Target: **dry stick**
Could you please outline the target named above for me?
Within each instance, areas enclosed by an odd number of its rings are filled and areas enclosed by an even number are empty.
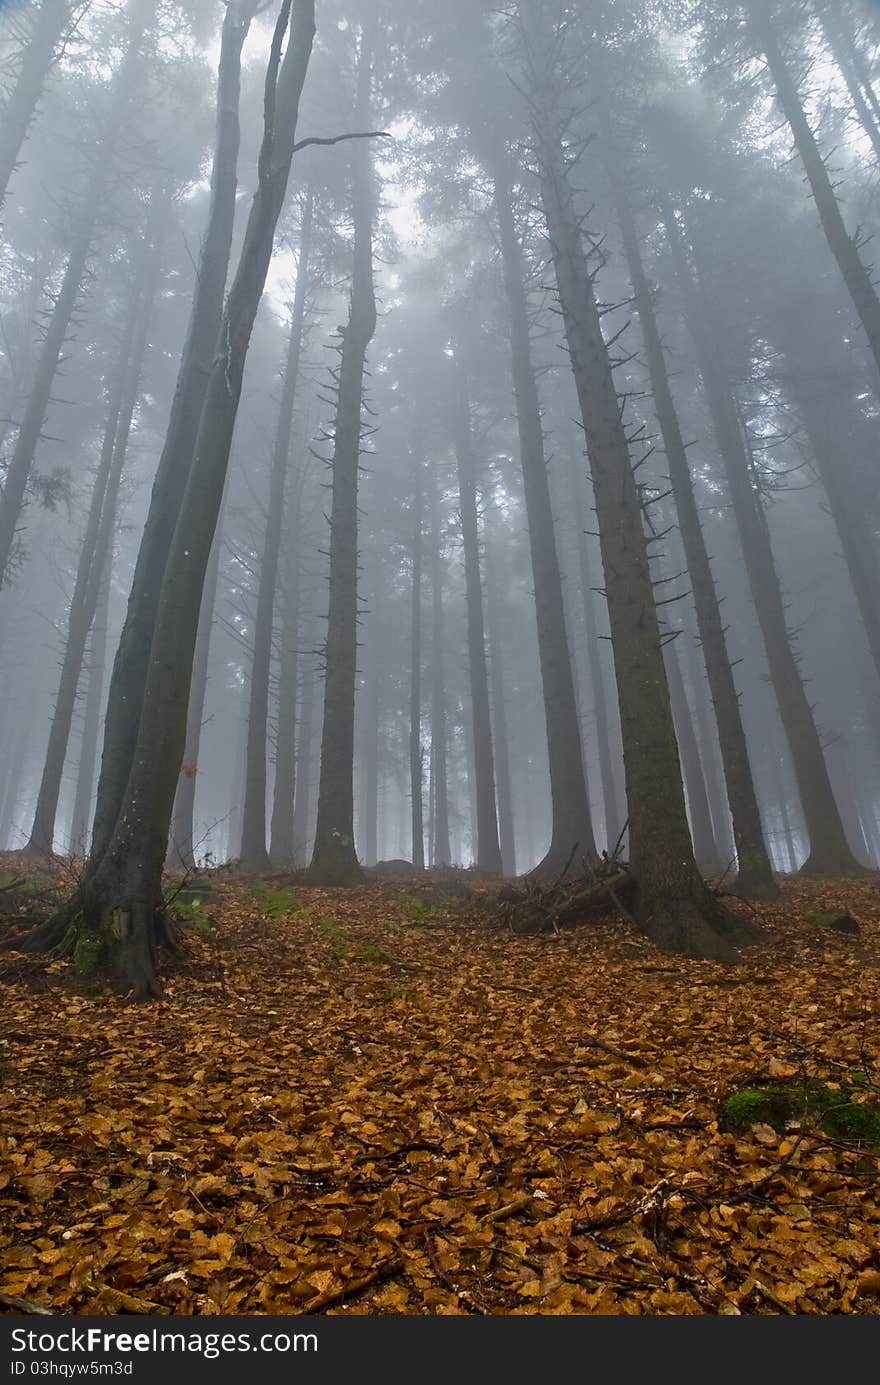
[[[616,1048],[603,1040],[590,1036],[582,1036],[579,1041],[589,1047],[594,1047],[634,1067],[643,1069],[648,1066],[647,1062],[638,1056]]]
[[[485,1215],[479,1219],[479,1225],[497,1224],[530,1207],[534,1199],[531,1195],[523,1195]]]
[[[25,1314],[47,1316],[55,1315],[54,1310],[46,1308],[28,1300],[0,1293],[0,1305],[15,1309]]]
[[[353,1296],[374,1285],[392,1278],[401,1272],[404,1267],[403,1259],[397,1255],[382,1262],[371,1271],[357,1279],[349,1281],[337,1289],[320,1293],[307,1300],[300,1311],[305,1315],[322,1312],[345,1299]]]

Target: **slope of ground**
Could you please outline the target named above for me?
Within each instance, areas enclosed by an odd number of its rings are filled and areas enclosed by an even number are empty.
[[[188,907],[187,955],[168,970],[168,1001],[135,1008],[79,979],[69,964],[9,951],[0,954],[3,988],[0,1294],[58,1311],[191,1313],[624,1314],[871,1313],[880,1302],[880,1226],[877,1152],[829,1137],[808,1122],[782,1133],[760,1122],[742,1135],[719,1131],[719,1104],[742,1085],[817,1076],[844,1083],[856,1069],[869,1094],[880,1047],[876,1022],[880,903],[876,883],[787,883],[781,905],[760,909],[767,937],[738,968],[665,958],[617,918],[562,934],[515,938],[470,904],[382,883],[347,892],[232,881]],[[835,934],[814,910],[845,907],[862,923],[858,935]]]

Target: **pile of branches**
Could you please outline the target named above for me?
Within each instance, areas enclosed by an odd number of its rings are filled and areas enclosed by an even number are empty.
[[[616,855],[605,854],[599,862],[583,866],[574,877],[567,871],[550,884],[528,877],[514,885],[505,887],[497,896],[499,920],[515,934],[534,934],[553,932],[595,921],[613,912],[632,918],[629,906],[635,889],[635,880],[627,864]]]

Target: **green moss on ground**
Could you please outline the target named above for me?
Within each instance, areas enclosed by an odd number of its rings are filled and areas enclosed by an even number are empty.
[[[832,1084],[815,1078],[796,1083],[778,1083],[745,1088],[732,1094],[721,1106],[720,1128],[727,1132],[744,1133],[757,1124],[765,1124],[782,1134],[789,1126],[816,1125],[832,1138],[880,1147],[880,1101],[865,1099],[864,1074],[854,1072],[849,1083]]]

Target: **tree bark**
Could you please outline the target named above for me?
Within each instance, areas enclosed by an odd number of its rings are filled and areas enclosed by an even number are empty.
[[[373,272],[373,233],[374,199],[371,158],[366,141],[355,145],[352,157],[352,191],[354,230],[353,272],[348,321],[341,333],[332,469],[329,594],[323,724],[316,837],[310,870],[316,883],[340,885],[357,883],[362,877],[355,850],[353,787],[354,735],[358,611],[357,606],[358,554],[357,495],[362,436],[363,393],[367,351],[376,329],[377,317]],[[365,129],[369,112],[374,32],[362,29],[358,71],[357,116]]]
[[[154,482],[147,519],[138,554],[126,615],[111,672],[89,868],[100,861],[113,833],[128,780],[136,744],[163,575],[192,460],[203,403],[216,354],[234,223],[240,136],[239,107],[242,49],[258,0],[228,4],[222,31],[217,100],[217,126],[208,223],[202,246],[189,321],[164,443]]]
[[[475,800],[475,858],[477,869],[488,877],[499,877],[503,873],[497,821],[495,771],[487,669],[476,491],[476,469],[469,403],[464,382],[463,367],[459,361],[456,372],[456,398],[454,406],[455,450],[457,459],[461,525],[465,572],[468,660],[470,687]]]
[[[0,117],[0,209],[5,199],[9,184],[43,91],[47,77],[55,60],[71,16],[71,0],[41,0],[23,56],[16,83]]]
[[[665,206],[663,216],[679,283],[685,301],[688,324],[694,344],[740,537],[747,575],[763,638],[770,674],[792,759],[811,846],[809,858],[803,869],[807,874],[842,875],[862,872],[848,845],[830,781],[819,735],[794,652],[765,515],[753,488],[736,406],[717,358],[715,343],[716,331],[709,318],[705,299],[691,272],[680,227],[670,207]]]
[[[615,191],[618,217],[648,364],[655,409],[660,427],[693,596],[699,634],[717,723],[738,861],[737,890],[749,897],[775,897],[778,892],[766,846],[737,691],[709,555],[705,543],[686,450],[671,387],[652,292],[643,263],[636,226],[625,191],[610,159],[607,168]]]
[[[528,310],[521,250],[513,213],[510,169],[506,150],[496,138],[491,157],[495,209],[499,227],[505,287],[510,318],[512,370],[534,586],[540,664],[546,724],[552,807],[551,841],[546,857],[536,869],[538,874],[554,876],[573,863],[595,859],[597,854],[590,810],[573,677],[545,453],[540,403],[531,353]]]
[[[303,339],[306,297],[308,291],[313,213],[313,203],[310,195],[306,200],[301,229],[300,252],[286,361],[270,479],[266,524],[260,570],[250,684],[242,840],[240,855],[242,870],[254,872],[266,871],[271,864],[266,842],[266,813],[269,691],[275,605],[285,492],[289,468],[293,417]]]
[[[697,870],[690,836],[642,514],[642,503],[631,464],[628,439],[601,320],[563,151],[554,66],[541,0],[519,0],[518,11],[526,52],[526,72],[541,195],[563,320],[590,458],[617,679],[630,823],[630,855],[635,884],[635,912],[640,924],[661,948],[686,955],[732,959],[736,942],[745,940],[750,930],[723,910],[708,890]]]

